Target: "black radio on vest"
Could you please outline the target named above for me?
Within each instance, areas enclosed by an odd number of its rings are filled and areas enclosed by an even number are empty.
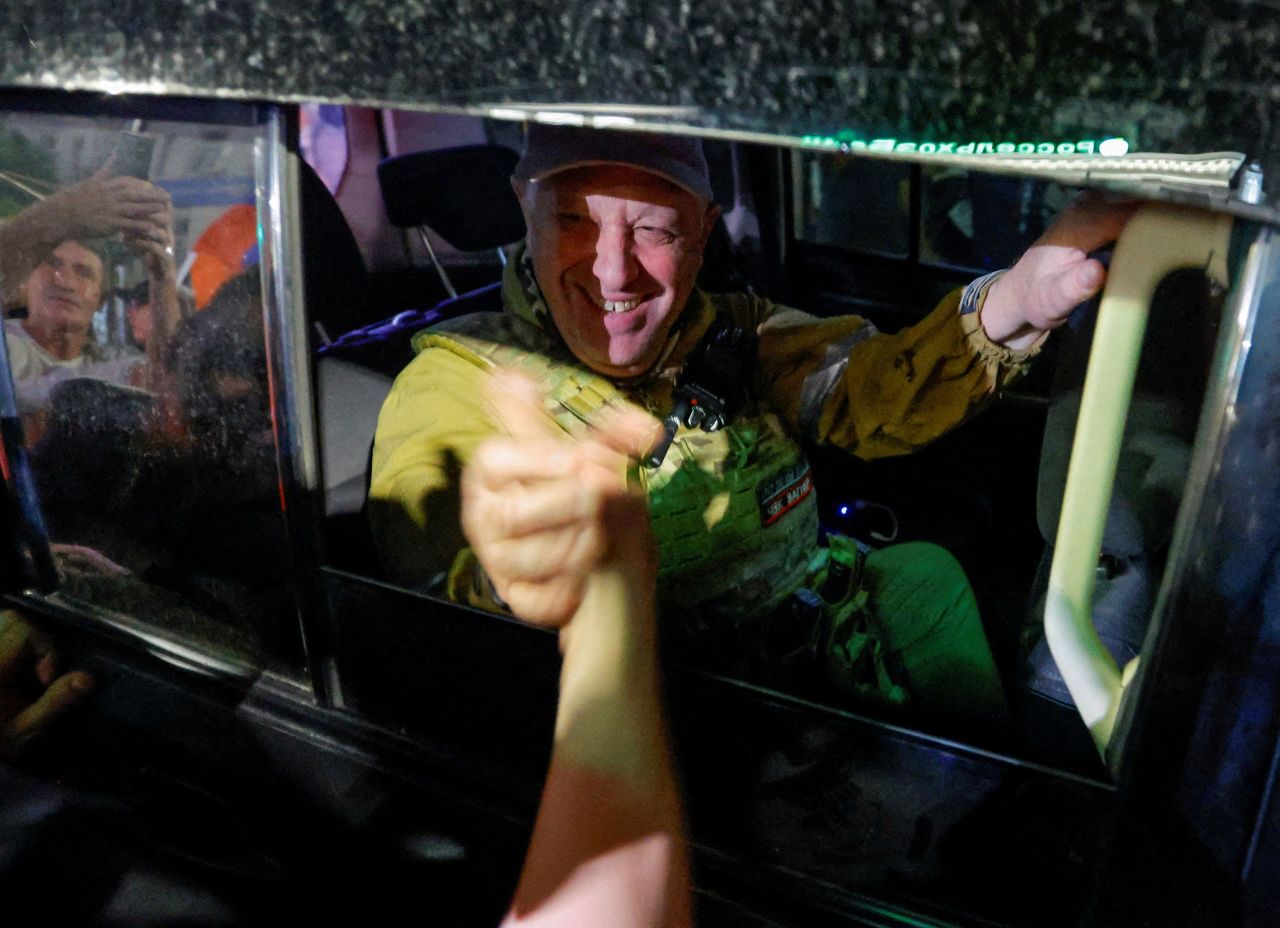
[[[681,424],[709,432],[717,431],[728,423],[741,407],[745,398],[750,371],[756,356],[756,335],[726,319],[717,319],[694,348],[677,378],[673,396],[672,412],[664,419],[665,435],[644,463],[652,469],[661,465]]]

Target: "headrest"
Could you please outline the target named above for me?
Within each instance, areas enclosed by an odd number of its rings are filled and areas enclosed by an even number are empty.
[[[464,251],[477,251],[495,248],[521,240],[525,234],[524,219],[509,180],[520,157],[512,149],[496,145],[475,145],[420,152],[390,158],[381,162],[378,169],[379,181],[388,218],[397,227],[427,226],[454,247]]]

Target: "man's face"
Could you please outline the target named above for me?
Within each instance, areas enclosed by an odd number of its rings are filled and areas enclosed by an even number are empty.
[[[48,332],[82,334],[88,332],[94,314],[102,300],[104,269],[101,260],[93,251],[74,241],[63,241],[32,272],[26,284],[28,317],[35,327]]]
[[[573,353],[590,368],[605,375],[626,378],[644,373],[656,362],[666,337],[693,288],[715,210],[694,195],[651,174],[624,166],[578,168],[529,185],[522,196],[534,273],[560,333]]]

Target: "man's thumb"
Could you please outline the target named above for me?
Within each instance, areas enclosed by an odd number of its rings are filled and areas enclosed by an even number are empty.
[[[545,408],[543,391],[533,380],[523,373],[514,369],[504,368],[496,371],[491,379],[488,389],[488,399],[505,430],[512,438],[532,438],[545,439],[560,433]]]
[[[1090,259],[1079,264],[1075,264],[1058,273],[1047,288],[1048,294],[1048,323],[1051,328],[1064,321],[1075,307],[1094,296],[1101,288],[1105,279],[1105,270],[1099,262]]]
[[[663,436],[663,425],[658,419],[636,407],[628,405],[621,407],[610,407],[593,420],[593,435],[610,448],[633,460],[643,460],[648,457]]]

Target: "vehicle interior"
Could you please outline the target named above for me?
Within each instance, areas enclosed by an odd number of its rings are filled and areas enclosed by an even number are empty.
[[[366,516],[370,453],[379,410],[422,328],[472,312],[498,312],[505,253],[525,232],[508,180],[526,131],[520,119],[323,104],[288,107],[270,116],[250,106],[76,101],[52,113],[47,100],[18,96],[0,112],[0,196],[4,217],[96,170],[131,132],[157,139],[147,176],[172,198],[182,298],[194,304],[174,334],[175,412],[148,391],[81,377],[57,384],[44,411],[21,417],[26,437],[8,467],[30,468],[32,489],[8,499],[23,605],[70,628],[68,654],[88,660],[109,681],[95,714],[75,721],[71,741],[40,759],[75,787],[116,796],[162,836],[147,848],[176,884],[218,873],[224,900],[257,906],[265,890],[365,879],[383,898],[372,908],[433,907],[455,924],[496,923],[517,867],[546,762],[559,658],[552,634],[392,584],[380,563]],[[904,710],[862,705],[678,662],[668,669],[672,720],[698,861],[700,914],[706,924],[1025,924],[1075,925],[1087,902],[1079,891],[1110,842],[1127,727],[1101,753],[1045,641],[1045,604],[1098,306],[1094,300],[1049,339],[1032,369],[979,414],[919,453],[867,463],[830,448],[808,447],[823,528],[873,547],[928,540],[953,553],[971,581],[1010,707],[1010,724],[963,731]],[[1068,179],[987,172],[952,164],[707,137],[703,142],[721,212],[698,284],[710,292],[747,291],[818,316],[858,314],[888,333],[917,323],[950,291],[1013,262],[1080,193]],[[1162,276],[1155,289],[1094,576],[1091,618],[1113,662],[1121,667],[1148,650],[1214,364],[1221,364],[1220,328],[1253,226],[1239,221],[1220,276],[1193,265]],[[126,344],[125,297],[111,295],[95,321],[101,344]],[[125,252],[112,257],[114,295],[140,280],[139,265]],[[268,204],[259,191],[276,183],[297,196]],[[312,912],[333,911],[335,895],[317,893]],[[332,857],[310,844],[351,843]],[[21,325],[21,308],[5,306],[7,325]]]
[[[336,334],[324,307],[313,305],[321,448],[325,464],[325,558],[337,568],[377,575],[380,568],[364,532],[368,458],[377,411],[394,377],[412,357],[411,335],[428,324],[470,312],[498,311],[503,247],[523,237],[523,221],[507,181],[520,148],[520,125],[468,117],[348,108],[341,119],[376,122],[377,135],[363,136],[348,128],[348,146],[330,170],[340,211],[303,232],[325,237],[318,249],[331,256],[331,237],[367,269],[370,320]],[[711,293],[745,289],[818,316],[858,314],[889,333],[920,321],[948,292],[989,271],[1010,266],[1078,192],[1059,183],[710,140],[704,143],[722,213],[698,285]],[[871,546],[907,541],[935,541],[957,556],[977,591],[986,630],[1008,692],[1025,704],[1020,731],[979,733],[979,744],[1099,776],[1098,758],[1043,647],[1034,614],[1044,589],[1092,326],[1087,307],[1062,337],[1051,339],[1032,372],[972,421],[921,452],[890,460],[863,462],[835,449],[810,447],[824,530],[849,535]],[[1153,446],[1162,448],[1164,466],[1185,470],[1208,370],[1221,294],[1211,294],[1202,274],[1179,273],[1161,292],[1139,388],[1146,451],[1131,451],[1126,461],[1135,493],[1154,465]],[[1105,596],[1118,598],[1109,642],[1127,660],[1137,655],[1153,600],[1181,489],[1168,481],[1144,492],[1138,537],[1111,529]],[[376,163],[379,197],[370,197],[365,172]],[[312,182],[303,191],[327,202],[324,191]],[[344,295],[332,312],[349,312],[351,303]],[[323,168],[323,150],[310,155]]]

